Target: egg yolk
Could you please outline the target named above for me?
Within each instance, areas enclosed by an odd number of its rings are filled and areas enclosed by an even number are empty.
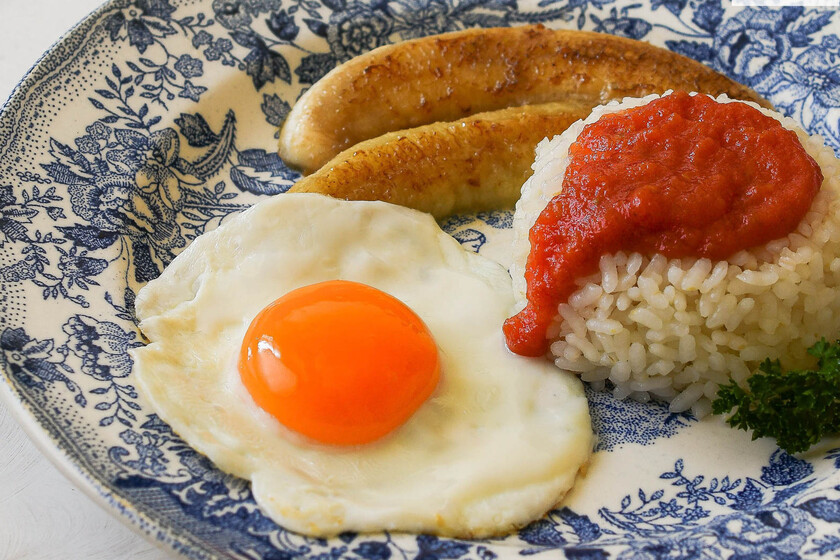
[[[252,322],[243,340],[239,361],[239,376],[257,404],[289,429],[326,444],[351,445],[369,443],[389,433],[407,421],[436,388],[440,375],[439,356],[435,342],[427,327],[413,311],[396,298],[364,284],[338,280],[309,285],[290,292],[263,309]]]

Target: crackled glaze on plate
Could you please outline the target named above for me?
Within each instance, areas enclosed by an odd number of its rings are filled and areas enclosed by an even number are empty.
[[[717,0],[590,1],[428,0],[270,0],[214,1],[141,0],[108,3],[60,41],[24,81],[0,114],[0,347],[4,395],[59,464],[116,512],[151,536],[190,558],[482,558],[551,555],[561,549],[572,558],[641,557],[796,557],[840,552],[840,442],[829,441],[795,458],[711,419],[699,422],[658,405],[616,401],[606,394],[588,394],[600,443],[588,473],[562,507],[504,540],[462,541],[419,535],[345,535],[327,541],[286,532],[260,513],[245,482],[221,473],[183,442],[151,412],[132,384],[129,349],[143,343],[133,320],[133,298],[137,290],[198,235],[265,196],[283,193],[297,177],[274,154],[276,130],[300,92],[338,63],[377,46],[401,39],[471,27],[534,23],[607,32],[650,41],[699,60],[752,87],[840,152],[840,16],[835,10],[734,8]],[[496,212],[447,219],[442,226],[465,246],[492,256],[504,255],[511,213]]]

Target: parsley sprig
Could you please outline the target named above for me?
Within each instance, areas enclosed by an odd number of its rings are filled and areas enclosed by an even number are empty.
[[[817,358],[817,370],[783,370],[779,361],[766,359],[747,381],[750,390],[745,390],[734,383],[720,387],[711,408],[715,414],[724,414],[736,409],[726,420],[731,426],[746,430],[753,429],[753,439],[769,436],[775,438],[779,447],[790,453],[804,451],[816,443],[825,435],[840,432],[840,340],[832,344],[822,339],[808,349],[808,353]]]

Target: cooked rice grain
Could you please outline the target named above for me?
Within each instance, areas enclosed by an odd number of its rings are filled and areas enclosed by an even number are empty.
[[[840,163],[819,136],[809,137],[794,121],[767,110],[761,110],[797,133],[806,150],[820,165],[826,178],[811,208],[797,229],[786,237],[735,255],[727,261],[713,262],[708,259],[669,259],[657,254],[652,259],[633,252],[602,256],[598,273],[581,281],[579,289],[562,305],[548,335],[554,340],[550,350],[558,367],[575,372],[598,389],[610,388],[616,397],[643,401],[652,398],[668,401],[673,412],[691,410],[698,418],[707,415],[718,386],[732,379],[741,385],[765,358],[780,359],[785,367],[801,367],[811,362],[805,350],[822,337],[834,339],[840,332]],[[599,108],[587,119],[572,126],[568,132],[538,146],[534,176],[525,184],[514,222],[516,256],[511,270],[520,303],[524,307],[524,263],[530,246],[526,235],[542,209],[559,189],[568,159],[568,146],[584,126],[605,113],[643,104],[657,96],[628,100]]]

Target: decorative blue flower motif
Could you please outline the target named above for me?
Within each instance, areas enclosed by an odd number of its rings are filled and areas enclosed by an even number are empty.
[[[62,327],[63,332],[68,335],[67,341],[63,347],[64,351],[81,359],[80,371],[103,384],[89,392],[103,399],[95,405],[96,410],[109,411],[110,414],[100,419],[100,425],[105,426],[117,421],[130,428],[136,419],[135,412],[141,409],[135,401],[138,396],[133,386],[123,381],[131,372],[133,362],[127,351],[140,345],[135,332],[127,332],[114,322],[100,321],[87,315],[74,315]]]
[[[693,560],[706,557],[705,553],[708,548],[708,544],[697,538],[684,537],[678,538],[664,536],[660,538],[641,541],[631,541],[629,547],[618,556],[619,560]]]
[[[782,505],[762,508],[749,515],[736,514],[717,518],[708,527],[718,538],[722,546],[735,552],[736,557],[747,558],[780,558],[784,557],[797,558],[810,535],[814,533],[814,527],[808,518],[807,514],[797,508]]]
[[[107,143],[111,136],[111,129],[102,122],[98,121],[93,124],[86,127],[87,134],[96,141],[105,142]]]
[[[136,459],[125,460],[124,457],[129,454],[124,448],[112,448],[109,453],[116,462],[149,476],[155,476],[165,473],[169,460],[161,447],[170,440],[170,438],[147,432],[139,433],[132,429],[126,429],[119,434],[120,438],[127,444],[133,446],[137,455]]]
[[[251,50],[243,60],[242,66],[251,78],[257,90],[261,89],[266,83],[273,82],[278,78],[287,83],[291,81],[291,72],[287,62],[282,55],[269,49],[268,45],[260,37],[253,36],[241,38],[245,46],[250,46]]]
[[[377,541],[366,541],[361,543],[351,551],[366,560],[387,560],[391,557],[392,553],[388,545],[385,543]]]
[[[764,500],[764,492],[754,480],[748,480],[743,488],[734,496],[734,500],[732,504],[732,509],[743,511],[751,511],[761,506]]]
[[[682,516],[682,521],[685,523],[692,523],[700,520],[705,518],[709,516],[709,511],[700,506],[696,505],[695,506],[687,508],[683,511]],[[691,497],[695,497],[693,494]]]
[[[67,347],[73,354],[82,359],[81,371],[101,381],[108,381],[115,378],[124,378],[130,374],[133,362],[127,351],[141,345],[135,332],[127,332],[114,322],[100,321],[85,315],[74,315],[61,327],[68,336]]]
[[[802,8],[784,8],[780,10],[768,10],[748,7],[724,22],[717,30],[714,40],[713,50],[716,55],[716,65],[737,81],[760,88],[765,80],[769,79],[777,65],[791,56],[791,40],[789,35],[784,32],[787,26],[802,13]]]
[[[698,3],[694,14],[692,17],[692,22],[702,29],[709,32],[714,32],[720,24],[723,18],[724,10],[721,4],[721,0],[704,0]]]
[[[685,7],[687,3],[687,0],[651,0],[651,7],[654,11],[661,7],[665,7],[667,10],[676,15],[679,15]]]
[[[203,65],[202,61],[186,54],[180,56],[178,60],[175,62],[174,67],[176,71],[186,78],[193,78],[203,76]]]
[[[101,153],[103,149],[107,147],[111,134],[111,129],[101,122],[97,122],[86,127],[87,134],[75,140],[76,146],[80,152],[88,154],[97,154]]]
[[[471,547],[469,543],[447,540],[443,540],[435,536],[427,535],[421,535],[417,537],[417,542],[419,549],[416,560],[456,559],[468,553]]]
[[[287,102],[283,100],[276,94],[269,95],[265,94],[262,101],[261,108],[266,117],[268,123],[278,128],[278,135],[279,129],[291,109],[291,105]]]
[[[144,165],[135,174],[135,184],[144,192],[149,194],[158,193],[165,205],[171,209],[180,209],[183,194],[181,186],[185,178],[176,168],[175,164],[178,159],[180,148],[180,140],[174,129],[168,128],[159,131],[153,132],[147,142],[141,141],[146,150]]]
[[[119,235],[127,235],[135,240],[135,245],[149,243],[164,255],[170,255],[173,249],[184,246],[185,242],[176,223],[176,208],[182,205],[182,196],[186,189],[181,186],[183,175],[175,169],[179,142],[176,133],[171,129],[155,132],[148,137],[132,129],[116,129],[114,133],[115,143],[110,147],[105,160],[114,166],[102,166],[102,158],[92,161],[70,147],[53,141],[51,152],[57,161],[44,166],[53,179],[68,186],[69,199],[73,212],[89,224],[61,228],[76,244],[91,249],[104,248],[115,242]],[[149,224],[156,224],[153,229]]]
[[[8,241],[26,241],[28,237],[26,226],[38,212],[33,208],[22,207],[18,205],[14,193],[15,189],[11,186],[0,186],[0,248]]]
[[[98,285],[98,283],[92,279],[106,269],[109,263],[106,260],[87,256],[89,252],[76,246],[72,246],[68,252],[60,247],[55,247],[59,254],[58,268],[62,273],[64,278],[67,282],[67,288],[71,288],[75,285],[87,291],[89,284]]]
[[[405,29],[401,34],[402,38],[407,39],[459,30],[463,26],[455,13],[456,8],[452,3],[445,0],[403,0],[392,4],[395,16],[404,23]]]
[[[232,43],[229,39],[223,38],[219,38],[214,43],[215,47],[222,53],[226,53],[232,50]]]
[[[213,41],[213,36],[205,30],[202,29],[194,35],[192,41],[192,45],[197,48],[204,45],[210,45]]]
[[[117,231],[123,229],[125,215],[122,210],[130,206],[131,190],[130,177],[122,174],[107,174],[96,178],[87,178],[87,183],[71,184],[69,190],[72,209],[76,214],[85,219],[92,225],[105,231]]]
[[[664,516],[669,517],[676,517],[680,514],[681,508],[678,503],[676,499],[672,499],[668,501],[658,501],[658,509],[660,513]]]
[[[476,219],[480,220],[490,226],[496,229],[509,229],[513,227],[513,211],[497,210],[487,212],[481,212],[476,215]]]
[[[295,22],[294,18],[289,14],[287,10],[281,10],[272,14],[266,22],[269,29],[276,37],[282,41],[292,41],[297,37],[300,30],[299,26]]]
[[[221,38],[212,42],[203,52],[208,61],[214,61],[222,59],[222,64],[232,66],[236,63],[232,60],[223,58],[225,54],[231,51],[233,45],[229,39]]]
[[[610,392],[594,391],[587,386],[586,392],[590,407],[593,429],[598,437],[597,450],[612,450],[620,446],[636,444],[648,445],[661,437],[669,437],[697,420],[689,414],[675,414],[670,412],[667,404],[660,402],[640,403],[629,399],[621,401],[615,399]]]
[[[201,94],[208,90],[206,87],[194,85],[190,80],[186,80],[183,88],[178,94],[179,97],[189,99],[193,101],[198,102]]]
[[[463,230],[452,232],[451,235],[463,246],[468,250],[478,253],[487,240],[486,235],[478,230],[472,228],[468,228]]]
[[[91,260],[81,249],[104,249],[124,238],[119,250],[130,253],[135,279],[144,283],[160,274],[160,267],[174,257],[174,250],[184,246],[190,237],[202,232],[208,221],[242,209],[244,205],[224,202],[237,194],[224,192],[224,183],[218,183],[212,189],[196,187],[216,174],[229,160],[234,140],[235,116],[229,111],[219,134],[215,133],[200,115],[183,114],[175,119],[191,146],[204,148],[202,153],[191,162],[180,157],[180,138],[175,129],[149,130],[159,117],[144,120],[149,111],[145,105],[137,112],[121,105],[126,127],[107,126],[118,121],[110,116],[88,127],[79,146],[92,143],[100,149],[100,153],[90,154],[52,140],[50,153],[54,159],[43,166],[54,181],[66,185],[72,211],[85,222],[58,228],[75,246],[60,263],[68,265],[63,281],[84,288],[77,280],[91,283],[102,260]],[[276,192],[280,187],[249,176],[250,170],[244,168],[234,170],[239,183],[255,184],[261,193]],[[29,204],[53,213],[55,209],[45,206],[49,201],[49,192],[42,195],[34,189]],[[50,290],[50,297],[66,296],[66,287],[38,284]],[[33,262],[17,272],[0,270],[0,276],[32,274]],[[114,94],[106,90],[100,93],[106,99],[115,99],[122,90],[112,81]],[[182,225],[177,221],[181,214],[189,217],[190,222]],[[183,59],[185,70],[192,66],[188,59]],[[186,94],[191,92],[192,84],[187,80]],[[115,69],[114,76],[124,81]],[[105,110],[100,102],[96,107]]]
[[[205,517],[219,517],[237,513],[248,514],[259,512],[255,505],[248,481],[225,473],[216,468],[207,458],[184,445],[184,450],[179,452],[179,460],[181,465],[185,467],[190,476],[190,482],[182,488],[174,492],[186,502],[193,502],[201,504],[201,515]],[[213,496],[207,500],[205,496]]]
[[[610,12],[610,17],[601,19],[594,15],[590,16],[597,25],[595,31],[617,35],[634,39],[640,39],[649,33],[652,28],[651,24],[643,19],[629,16],[629,7],[623,7],[619,12],[616,8],[612,8]]]
[[[137,0],[136,3],[130,4],[107,18],[102,25],[109,32],[112,41],[128,39],[130,45],[138,49],[139,53],[144,53],[148,47],[154,43],[156,38],[160,38],[177,33],[169,21],[175,8],[169,4],[169,0]]]
[[[218,22],[228,29],[235,29],[248,26],[252,22],[252,17],[244,3],[233,0],[214,0],[212,6],[213,11]]]
[[[330,71],[337,64],[337,57],[331,53],[316,53],[303,58],[300,65],[294,71],[301,83],[308,84],[313,84]]]
[[[529,524],[518,532],[518,537],[525,542],[534,545],[544,547],[559,547],[568,542],[567,540],[559,530],[556,524],[547,519],[539,519]]]
[[[99,143],[90,135],[86,135],[76,139],[75,142],[77,147],[80,152],[90,154],[97,154],[101,151],[101,147]]]
[[[8,367],[11,374],[27,386],[42,390],[46,389],[47,384],[58,382],[63,383],[70,392],[77,393],[75,400],[81,406],[85,406],[86,402],[77,385],[59,370],[63,360],[56,360],[53,355],[54,343],[52,339],[38,340],[29,337],[22,328],[4,329],[0,337],[0,351],[3,363]]]
[[[770,94],[778,95],[778,105],[788,109],[801,108],[801,121],[806,128],[819,130],[826,122],[829,111],[840,107],[840,55],[827,49],[826,41],[820,46],[814,46],[807,49],[794,59],[785,61],[779,64],[777,77]],[[836,40],[837,36],[829,36]]]
[[[781,450],[777,450],[771,455],[769,464],[761,469],[761,480],[766,483],[775,486],[787,486],[799,481],[813,474],[815,468],[809,462],[793,456]]]
[[[327,38],[331,51],[339,61],[343,62],[353,57],[388,43],[393,27],[393,20],[380,8],[371,4],[354,1],[348,3],[345,9],[339,12],[335,12],[330,18],[327,34]]]

